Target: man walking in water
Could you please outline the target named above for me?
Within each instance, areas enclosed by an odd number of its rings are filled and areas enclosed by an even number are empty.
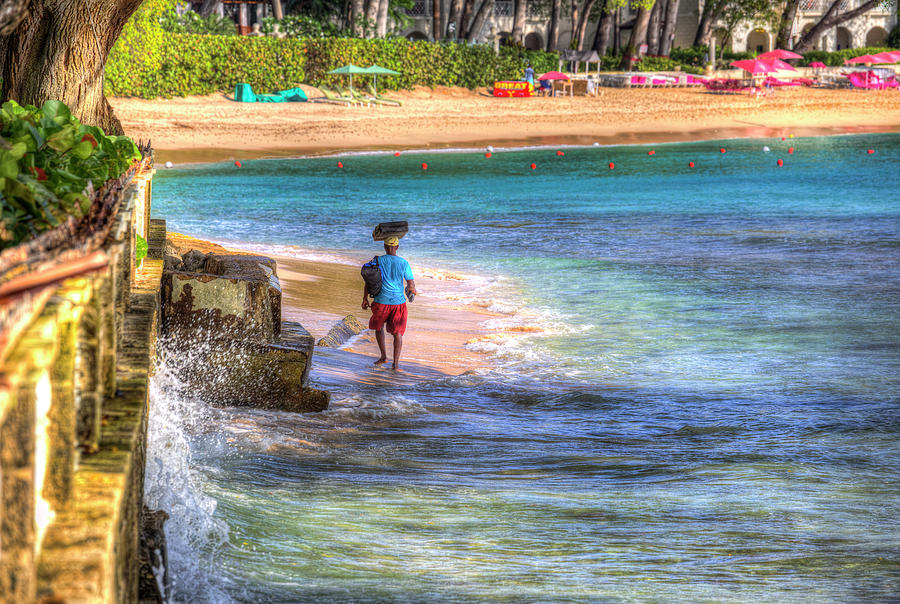
[[[378,263],[382,276],[382,288],[370,305],[365,285],[361,308],[365,310],[371,307],[372,313],[368,327],[373,330],[382,356],[374,362],[376,366],[385,363],[387,359],[384,328],[393,335],[393,370],[399,370],[399,362],[402,349],[402,337],[405,332],[407,321],[407,309],[404,284],[405,281],[412,296],[417,294],[413,274],[408,261],[397,255],[400,240],[396,237],[388,237],[383,243],[386,254],[378,257]]]

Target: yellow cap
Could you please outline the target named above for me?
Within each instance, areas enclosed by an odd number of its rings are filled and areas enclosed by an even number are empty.
[[[384,241],[384,245],[394,247],[399,246],[399,241],[398,237],[392,236],[387,238]]]

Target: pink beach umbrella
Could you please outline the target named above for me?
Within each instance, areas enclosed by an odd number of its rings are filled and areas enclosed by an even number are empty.
[[[791,65],[780,59],[776,58],[766,58],[762,59],[757,59],[764,62],[771,66],[775,70],[783,70],[796,71],[796,69]]]
[[[774,49],[774,50],[763,53],[757,56],[757,59],[778,59],[782,60],[789,59],[797,59],[802,58],[802,55],[796,53],[788,50],[780,49]]]
[[[817,61],[815,62],[810,62],[808,66],[812,68],[827,68],[827,65],[821,62]]]
[[[754,75],[769,73],[777,70],[764,61],[753,59],[746,59],[732,62],[730,66],[742,69]]]
[[[539,81],[558,80],[570,80],[569,76],[565,74],[558,71],[551,71],[546,73],[545,73],[538,78]]]
[[[890,64],[897,63],[900,59],[900,51],[886,51],[872,56],[877,59],[878,59],[878,63]]]
[[[845,64],[878,64],[882,62],[878,57],[869,54],[865,54],[860,56],[845,60]]]

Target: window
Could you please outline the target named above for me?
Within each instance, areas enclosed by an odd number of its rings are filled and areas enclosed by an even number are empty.
[[[496,0],[494,6],[494,11],[493,13],[495,17],[512,17],[514,14],[514,8],[512,0]]]
[[[406,15],[413,17],[426,17],[430,15],[430,2],[423,0],[414,0],[413,5],[411,8],[406,9]]]

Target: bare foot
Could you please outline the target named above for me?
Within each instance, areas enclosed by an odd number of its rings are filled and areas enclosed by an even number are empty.
[[[401,373],[403,372],[401,368],[397,365],[395,364],[390,368],[395,372]]]
[[[386,357],[383,357],[378,359],[374,362],[375,367],[376,366],[377,366],[387,362],[387,358]]]

